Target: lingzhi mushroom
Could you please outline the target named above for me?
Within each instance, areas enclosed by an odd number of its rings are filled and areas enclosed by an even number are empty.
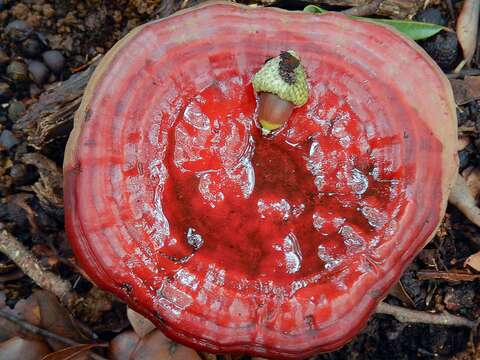
[[[420,47],[386,26],[351,19],[338,14],[316,15],[270,8],[253,8],[235,4],[209,3],[139,27],[115,45],[100,62],[87,88],[65,153],[65,205],[67,234],[80,264],[96,284],[123,299],[133,309],[147,317],[175,341],[212,352],[246,353],[278,358],[300,358],[338,348],[352,338],[364,326],[377,305],[423,246],[432,238],[444,214],[450,187],[457,171],[455,108],[450,85],[439,69]],[[255,74],[279,54],[295,65],[298,58],[304,71],[308,93],[304,104],[294,104],[287,122],[267,119],[273,110],[264,111],[269,134],[265,135],[260,126],[258,103],[261,94],[271,94],[265,87],[256,92],[252,84]]]

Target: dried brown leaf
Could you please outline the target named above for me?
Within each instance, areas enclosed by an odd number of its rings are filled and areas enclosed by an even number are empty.
[[[40,323],[38,302],[30,296],[28,299],[23,299],[17,302],[14,309],[9,308],[3,301],[4,294],[0,291],[0,309],[15,316],[27,319],[31,323],[38,326]],[[18,325],[4,318],[0,318],[0,340],[6,340],[12,337],[19,336],[28,340],[36,340],[41,341],[43,337],[26,332]]]
[[[139,336],[133,331],[125,331],[114,338],[110,343],[108,353],[108,358],[112,360],[130,360],[132,359],[131,355],[135,350],[141,340]]]
[[[41,322],[39,326],[47,330],[67,338],[78,341],[81,341],[82,339],[76,328],[73,324],[70,314],[58,301],[54,295],[47,291],[39,291],[32,295],[37,298],[40,309],[41,318]]]
[[[463,66],[471,61],[476,49],[477,37],[479,21],[480,7],[480,0],[465,0],[460,14],[458,18],[456,28],[457,36],[463,51],[464,60],[462,62],[455,70],[456,72],[460,71]]]
[[[201,360],[201,359],[197,352],[194,350],[185,346],[177,344],[166,337],[159,329],[149,334],[143,338],[139,347],[134,354],[135,359],[140,360]]]
[[[480,209],[477,205],[475,199],[473,195],[468,187],[466,180],[460,175],[458,175],[449,195],[449,202],[460,210],[471,222],[480,227]]]
[[[399,281],[393,286],[388,294],[394,297],[413,308],[415,307],[415,305],[413,301],[409,295],[406,291],[401,281]]]
[[[91,323],[95,323],[101,320],[104,313],[112,309],[112,304],[115,299],[113,295],[102,290],[97,287],[92,287],[81,303],[77,304],[75,311],[76,315],[83,319],[86,322]]]
[[[475,271],[480,272],[480,252],[478,252],[468,257],[465,262],[465,265],[470,267],[475,270]]]
[[[205,352],[201,352],[199,353],[202,359],[205,360],[217,360],[217,356],[214,354]]]
[[[471,143],[471,141],[470,137],[462,134],[459,134],[458,139],[458,146],[457,151],[461,151],[462,150]]]
[[[128,319],[134,330],[140,337],[143,337],[151,332],[156,328],[154,324],[149,320],[140,314],[129,308],[127,310],[127,315]]]
[[[117,336],[111,343],[109,349],[109,357],[113,360],[125,360],[129,359],[142,360],[202,360],[199,354],[194,350],[185,346],[175,343],[169,339],[158,329],[141,338],[132,331],[123,333]]]
[[[5,306],[4,310],[24,320],[28,323],[61,336],[78,342],[85,341],[78,331],[69,313],[58,301],[55,295],[45,290],[40,290],[35,292],[27,299],[18,301],[18,302],[13,310]],[[59,342],[49,338],[44,340],[55,350],[65,347],[64,343]],[[16,334],[20,334],[24,337],[39,339],[39,336],[30,333],[26,333],[17,326],[15,326]],[[3,319],[0,319],[0,326],[3,325]]]
[[[478,196],[480,192],[480,170],[479,168],[469,167],[462,172],[462,176],[463,176],[471,193],[474,198],[478,198]]]
[[[480,76],[467,76],[463,79],[450,79],[454,95],[455,101],[457,105],[463,105],[480,98]]]
[[[64,348],[49,354],[42,357],[41,360],[72,360],[77,359],[81,355],[85,354],[88,351],[96,347],[101,347],[106,346],[103,344],[80,344]]]
[[[1,343],[0,344],[0,358],[3,360],[37,360],[42,358],[42,357],[50,352],[50,349],[47,344],[41,341],[30,340],[24,339],[20,337],[14,337],[10,339]]]

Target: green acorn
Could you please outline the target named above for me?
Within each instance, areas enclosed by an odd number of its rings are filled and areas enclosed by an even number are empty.
[[[286,123],[295,107],[304,105],[308,99],[308,85],[305,71],[300,62],[300,57],[292,50],[287,51],[282,51],[279,56],[269,59],[265,64],[253,77],[252,82],[254,89],[259,94],[259,122],[263,129],[268,133],[281,127]]]

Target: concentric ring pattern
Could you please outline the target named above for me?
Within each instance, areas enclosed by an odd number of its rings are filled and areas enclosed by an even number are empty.
[[[445,211],[448,191],[456,172],[456,122],[451,90],[442,73],[420,48],[389,28],[332,14],[318,15],[214,2],[138,28],[121,41],[104,57],[88,86],[67,147],[64,171],[67,234],[82,267],[98,285],[114,293],[154,322],[178,342],[215,352],[241,352],[281,358],[297,358],[338,348],[356,334],[414,256],[433,235]],[[262,138],[256,124],[256,98],[249,81],[267,58],[292,48],[300,55],[309,78],[310,96],[306,106],[296,109],[285,129],[273,139]]]

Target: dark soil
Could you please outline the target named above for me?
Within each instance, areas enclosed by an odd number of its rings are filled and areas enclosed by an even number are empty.
[[[44,92],[83,69],[98,55],[104,54],[118,40],[137,25],[172,13],[181,7],[193,5],[196,1],[122,0],[115,1],[87,0],[0,0],[0,222],[41,260],[44,266],[71,282],[78,293],[87,294],[94,286],[84,277],[76,265],[64,232],[61,180],[61,169],[66,136],[58,136],[49,143],[36,148],[28,141],[28,132],[14,126]],[[480,282],[476,281],[453,281],[429,279],[419,280],[419,273],[425,270],[438,271],[465,270],[464,262],[467,257],[480,250],[480,230],[469,222],[455,208],[449,208],[444,223],[433,241],[424,249],[402,277],[402,289],[386,299],[390,303],[425,311],[446,311],[475,320],[480,318]],[[480,351],[477,336],[467,328],[409,324],[400,323],[387,315],[375,315],[364,330],[350,343],[338,351],[318,356],[317,359],[474,359],[476,351]],[[471,140],[470,144],[459,153],[461,169],[480,166],[480,101],[473,101],[459,108],[459,124]],[[25,276],[4,256],[0,254],[0,295],[11,308],[21,299],[28,298],[36,288],[35,284]],[[98,317],[86,313],[80,320],[99,335],[99,340],[107,342],[120,332],[128,328],[124,304],[112,299],[112,306]],[[35,186],[41,179],[47,179],[48,190]],[[283,1],[282,5],[291,8],[298,7],[298,2]],[[25,154],[41,154],[34,162],[26,159]],[[451,25],[453,19],[449,18],[442,3],[439,8]],[[478,52],[471,67],[478,70]],[[46,176],[45,168],[51,169],[52,164],[58,166],[57,171],[50,170]],[[449,62],[444,68],[451,69],[453,65]],[[443,44],[438,37],[435,41]]]

